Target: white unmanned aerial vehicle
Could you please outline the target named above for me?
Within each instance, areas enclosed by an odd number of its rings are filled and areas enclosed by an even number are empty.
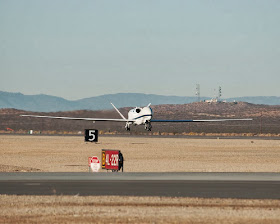
[[[22,115],[20,116],[29,117],[48,118],[57,119],[78,120],[97,121],[109,121],[124,122],[126,123],[125,128],[128,131],[130,131],[130,126],[133,125],[145,125],[145,129],[150,132],[152,128],[151,122],[213,122],[234,121],[250,121],[253,119],[225,119],[203,120],[152,120],[153,112],[150,106],[151,104],[147,105],[147,106],[142,108],[138,107],[136,107],[128,112],[128,118],[125,118],[115,106],[111,103],[112,105],[116,110],[122,118],[122,119],[99,118],[84,118],[62,117],[46,116],[36,115]]]

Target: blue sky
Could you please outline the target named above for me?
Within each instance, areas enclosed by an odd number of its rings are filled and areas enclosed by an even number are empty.
[[[202,96],[214,96],[214,90],[221,86],[223,97],[252,96],[280,96],[279,88],[280,78],[280,1],[274,0],[199,1],[175,0],[171,1],[159,0],[124,1],[64,0],[53,1],[31,0],[0,0],[0,90],[28,94],[46,94],[59,96],[69,99],[74,99],[121,92],[134,92],[167,95],[194,96],[196,84],[199,82]]]

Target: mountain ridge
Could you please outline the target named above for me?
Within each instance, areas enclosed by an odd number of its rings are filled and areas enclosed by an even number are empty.
[[[16,93],[0,91],[0,108],[14,108],[14,109],[38,112],[56,112],[61,111],[84,110],[106,110],[112,108],[110,103],[113,102],[118,107],[127,107],[144,106],[150,103],[153,105],[170,104],[186,104],[198,101],[197,97],[169,96],[153,94],[131,93],[123,93],[109,94],[75,100],[67,100],[61,97],[53,96],[44,94],[32,95],[25,95],[20,92]],[[280,97],[274,96],[257,96],[253,97],[241,97],[224,99],[229,102],[238,101],[246,102],[255,104],[276,105],[280,105]],[[201,100],[207,100],[212,98],[206,97],[201,97]]]

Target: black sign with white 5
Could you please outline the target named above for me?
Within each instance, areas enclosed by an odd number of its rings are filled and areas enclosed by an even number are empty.
[[[88,142],[98,142],[98,130],[94,129],[85,129],[85,141]]]

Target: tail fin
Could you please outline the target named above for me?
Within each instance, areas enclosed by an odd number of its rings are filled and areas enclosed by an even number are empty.
[[[120,112],[114,105],[112,102],[111,104],[114,108],[124,120],[127,120]]]

